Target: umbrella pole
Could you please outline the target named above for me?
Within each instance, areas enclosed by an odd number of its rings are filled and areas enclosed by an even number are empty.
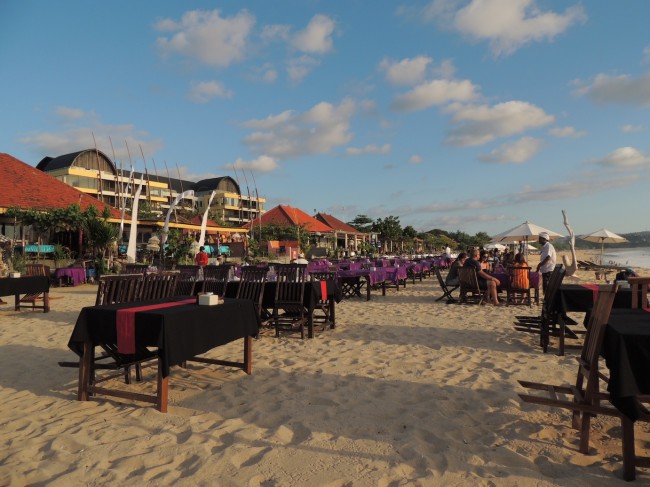
[[[604,238],[602,238],[601,241],[601,249],[600,264],[603,265],[604,246]]]

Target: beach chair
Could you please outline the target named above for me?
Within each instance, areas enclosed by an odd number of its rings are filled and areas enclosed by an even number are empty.
[[[166,271],[159,273],[146,274],[141,281],[138,296],[138,300],[145,301],[170,297],[174,295],[177,281],[179,274],[175,272]]]
[[[632,308],[639,308],[648,309],[648,293],[650,286],[650,277],[628,277],[628,283],[630,284],[632,291]]]
[[[245,266],[241,268],[241,276],[236,296],[237,299],[247,299],[252,301],[255,307],[259,319],[261,323],[269,319],[270,315],[265,314],[262,306],[262,302],[268,271],[268,267]]]
[[[436,301],[440,301],[446,298],[448,304],[456,302],[456,299],[452,297],[452,292],[457,289],[458,289],[459,285],[454,285],[450,290],[449,288],[444,280],[440,271],[440,269],[437,265],[433,267],[439,284],[443,292],[443,295],[437,298]]]
[[[523,402],[572,410],[572,427],[578,430],[580,436],[579,449],[581,453],[588,454],[591,419],[599,414],[620,418],[622,426],[622,441],[624,480],[634,480],[636,465],[650,466],[650,458],[636,458],[634,439],[634,423],[611,404],[602,404],[609,399],[608,393],[600,390],[601,381],[606,382],[607,378],[599,369],[599,359],[607,324],[618,286],[614,284],[599,286],[598,294],[589,320],[586,334],[578,364],[577,378],[574,385],[554,385],[519,380],[519,384],[533,394],[518,394]],[[645,422],[650,421],[650,415],[646,412],[638,419]],[[640,398],[645,402],[650,398],[644,396]]]
[[[314,325],[318,325],[321,329],[321,332],[325,330],[327,326],[334,328],[335,324],[330,312],[330,305],[331,305],[328,295],[323,295],[315,303],[314,313],[312,317],[312,321]],[[316,282],[327,281],[336,282],[336,272],[320,271],[310,273],[311,279]]]
[[[18,309],[25,307],[31,307],[32,310],[39,309],[46,309],[45,298],[45,293],[28,293],[21,297],[18,304]],[[50,280],[51,276],[49,266],[42,264],[25,264],[25,276],[43,276]],[[37,305],[36,301],[43,301],[43,305]]]
[[[459,267],[458,272],[460,292],[459,293],[459,302],[460,304],[472,302],[481,305],[484,301],[484,291],[480,289],[476,270],[472,267]]]
[[[305,337],[305,325],[308,321],[305,311],[304,302],[304,295],[305,275],[306,265],[302,264],[276,264],[277,278],[276,290],[273,314],[271,319],[276,332],[276,337],[279,337],[281,331],[286,331],[290,332],[299,331],[303,340]]]
[[[524,267],[508,266],[507,271],[509,282],[506,291],[506,300],[507,304],[528,304],[529,307],[532,307],[531,291],[530,286],[530,267]]]
[[[180,274],[177,279],[176,288],[174,294],[176,296],[182,296],[198,294],[203,291],[203,280],[198,278],[203,276],[200,273],[200,266],[196,265],[177,265],[175,269]]]
[[[148,264],[143,264],[127,263],[122,266],[120,273],[123,274],[142,274],[142,275],[146,274],[147,270],[149,266]]]
[[[232,265],[208,265],[203,268],[203,285],[202,292],[211,292],[216,295],[223,296],[225,295],[228,280],[231,273]]]

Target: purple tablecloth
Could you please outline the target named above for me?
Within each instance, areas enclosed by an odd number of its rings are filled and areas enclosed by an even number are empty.
[[[386,274],[386,279],[392,282],[396,283],[397,281],[406,280],[407,278],[407,269],[404,265],[399,267],[384,267]]]
[[[375,270],[362,269],[348,270],[340,270],[336,273],[338,278],[354,278],[367,277],[371,286],[382,283],[387,277],[386,268],[378,268]]]
[[[86,281],[86,271],[82,268],[76,268],[73,267],[69,268],[59,268],[55,269],[54,273],[54,277],[57,281],[66,277],[70,278],[73,286],[85,283]]]

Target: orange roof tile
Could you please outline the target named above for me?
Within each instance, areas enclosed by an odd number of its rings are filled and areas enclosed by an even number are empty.
[[[322,213],[318,213],[315,217],[317,220],[321,221],[332,229],[337,231],[354,234],[361,234],[363,233],[353,227],[329,214]]]
[[[71,204],[77,204],[84,210],[93,205],[102,213],[106,206],[110,209],[111,217],[121,218],[120,211],[100,201],[95,198],[76,189],[33,167],[5,153],[0,153],[0,208],[18,207],[45,210],[52,208],[66,208]]]
[[[283,226],[298,225],[304,226],[308,231],[315,232],[330,232],[333,230],[323,223],[310,216],[302,210],[286,205],[279,205],[268,211],[261,216],[243,226],[248,229],[253,225],[260,225],[275,224]]]

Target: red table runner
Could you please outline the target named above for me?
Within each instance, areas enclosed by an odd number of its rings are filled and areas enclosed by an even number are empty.
[[[135,354],[135,314],[136,312],[153,310],[189,304],[197,302],[196,298],[182,300],[135,307],[117,310],[116,318],[117,336],[117,345],[119,353],[128,354]]]

